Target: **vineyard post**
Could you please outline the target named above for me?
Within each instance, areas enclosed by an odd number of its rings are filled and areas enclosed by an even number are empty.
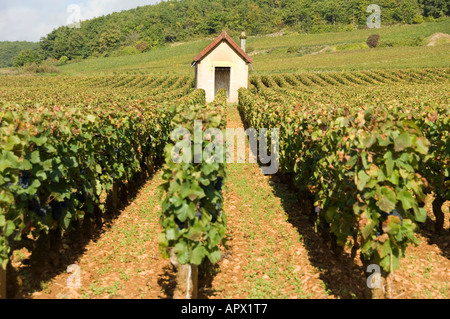
[[[4,269],[0,264],[0,299],[6,299],[6,269]]]
[[[375,287],[371,288],[371,299],[386,299],[386,275],[384,274],[380,274],[379,279],[379,285]]]
[[[173,295],[173,299],[198,299],[198,266],[193,264],[180,264],[176,255],[172,249],[170,256],[170,260],[171,264],[175,267],[177,271],[176,278],[176,286]]]
[[[382,269],[379,265],[374,262],[368,262],[367,260],[361,259],[362,263],[363,263],[363,267],[369,275],[368,275],[366,280],[368,291],[371,295],[366,295],[367,298],[376,299],[386,299],[389,292],[390,296],[392,294],[391,287],[388,287],[387,282],[393,277],[389,278],[389,273],[388,273]]]

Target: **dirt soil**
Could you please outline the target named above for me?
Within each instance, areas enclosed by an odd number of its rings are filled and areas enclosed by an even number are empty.
[[[450,42],[450,35],[445,33],[440,33],[434,33],[433,35],[429,37],[427,46],[434,46],[441,42],[446,43]]]

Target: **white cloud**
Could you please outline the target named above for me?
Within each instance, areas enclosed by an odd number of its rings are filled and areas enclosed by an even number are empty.
[[[44,13],[40,10],[34,8],[22,6],[17,6],[0,10],[0,41],[8,40],[9,41],[23,40],[30,41],[37,41],[51,31],[55,27],[64,23],[64,17],[56,15],[51,12]]]
[[[67,12],[67,9],[70,4],[76,4],[80,6],[81,20],[85,20],[115,12],[129,9],[145,5],[157,3],[160,0],[81,0],[33,0],[11,1],[0,0],[0,41],[37,41],[59,26],[66,25],[69,17],[73,12]]]

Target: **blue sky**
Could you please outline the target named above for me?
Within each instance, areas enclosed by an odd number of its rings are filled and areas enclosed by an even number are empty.
[[[160,0],[55,0],[0,0],[0,41],[31,41],[36,42],[57,27],[68,24],[75,16],[79,12],[81,20],[84,20],[118,11],[134,8],[140,6],[157,3]],[[73,4],[78,5],[79,10],[68,11],[68,7]]]

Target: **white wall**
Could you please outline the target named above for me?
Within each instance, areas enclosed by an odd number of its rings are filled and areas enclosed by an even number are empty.
[[[218,46],[205,57],[196,65],[197,71],[197,88],[205,90],[207,103],[214,101],[215,67],[231,67],[230,76],[230,91],[229,102],[238,102],[238,90],[241,86],[247,88],[248,78],[248,65],[232,48],[227,42],[222,41]]]

